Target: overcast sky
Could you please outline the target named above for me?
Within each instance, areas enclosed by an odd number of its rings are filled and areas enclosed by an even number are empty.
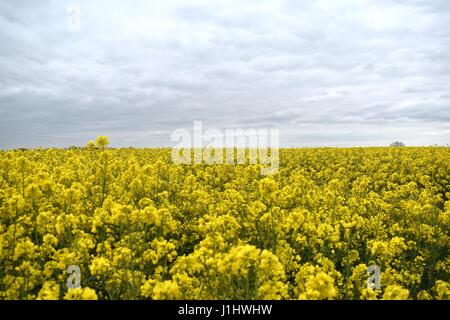
[[[396,139],[410,145],[450,144],[450,1],[446,0],[364,0],[206,1],[98,1],[1,0],[0,5],[0,148],[82,145],[99,135],[108,135],[113,146],[149,146],[174,145],[169,139],[173,130],[181,128],[192,129],[194,120],[202,120],[204,128],[272,128],[280,130],[281,144],[285,146],[342,146],[387,145]],[[70,8],[79,6],[80,24]]]

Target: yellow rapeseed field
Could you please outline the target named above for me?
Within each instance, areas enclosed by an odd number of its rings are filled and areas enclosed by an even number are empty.
[[[171,164],[171,149],[107,149],[107,138],[100,138],[83,148],[0,151],[0,299],[450,299],[450,147],[333,148],[281,149],[279,173],[268,176],[260,175],[260,165],[241,165]],[[368,268],[373,264],[381,269],[380,289],[367,286]],[[81,286],[68,288],[68,266],[79,266]]]

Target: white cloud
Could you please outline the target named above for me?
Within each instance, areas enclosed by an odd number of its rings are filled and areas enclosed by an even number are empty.
[[[137,146],[170,145],[170,132],[176,128],[191,127],[195,118],[221,130],[230,127],[257,127],[280,128],[283,145],[387,145],[393,140],[403,140],[408,144],[446,144],[450,139],[449,95],[450,71],[448,21],[450,17],[450,5],[445,0],[423,1],[362,1],[358,0],[272,1],[117,1],[11,1],[0,3],[0,148],[24,146],[82,144],[100,134],[108,134],[114,146]],[[66,6],[77,3],[81,11],[81,28],[79,32],[68,31]]]

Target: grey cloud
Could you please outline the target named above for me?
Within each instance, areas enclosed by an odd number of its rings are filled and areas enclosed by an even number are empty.
[[[448,1],[301,1],[211,1],[203,3],[171,0],[162,2],[78,1],[81,12],[81,31],[68,31],[66,6],[75,2],[50,0],[36,2],[24,1],[1,1],[0,7],[0,147],[81,145],[100,134],[108,134],[113,146],[138,146],[171,145],[170,134],[175,128],[192,128],[194,120],[204,120],[205,127],[228,128],[277,128],[281,130],[282,145],[362,145],[389,144],[390,140],[402,139],[411,144],[446,144],[450,139],[449,105],[450,61],[447,53],[450,48],[447,22],[450,17]]]

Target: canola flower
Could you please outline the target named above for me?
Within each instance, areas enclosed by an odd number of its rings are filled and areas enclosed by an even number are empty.
[[[441,147],[281,149],[279,173],[269,176],[261,176],[260,165],[198,164],[192,165],[172,164],[170,149],[108,149],[109,139],[103,136],[87,143],[86,148],[0,151],[0,299],[312,299],[450,299],[450,149]],[[381,288],[377,290],[367,287],[369,265],[378,265],[381,270]],[[68,289],[66,268],[73,265],[80,267],[81,287]]]

